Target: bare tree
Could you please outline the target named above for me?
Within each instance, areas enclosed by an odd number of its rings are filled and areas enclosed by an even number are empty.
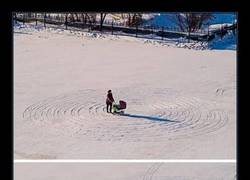
[[[140,13],[129,13],[127,14],[122,14],[122,18],[125,19],[125,23],[127,26],[134,27],[139,25],[142,24],[142,14]]]
[[[75,22],[79,20],[77,13],[69,13],[69,17],[67,18],[69,18],[69,22]]]
[[[78,14],[79,13],[70,13],[70,21],[75,22],[79,22],[80,20]]]
[[[96,15],[98,14],[94,13],[85,13],[87,21],[87,22],[91,24],[95,24],[96,22]]]
[[[100,31],[102,31],[103,23],[107,14],[108,13],[100,13]]]
[[[88,23],[87,22],[88,17],[87,13],[82,13],[82,16],[84,24]]]
[[[132,25],[136,26],[141,25],[143,21],[142,18],[142,14],[140,13],[135,13],[134,15],[133,13],[132,20]]]
[[[68,13],[66,13],[65,16],[65,24],[67,30],[68,22]]]
[[[84,22],[85,18],[84,13],[79,14],[81,15],[81,21]]]
[[[191,32],[195,32],[200,29],[201,29],[204,24],[211,19],[212,19],[215,17],[211,14],[213,13],[178,13],[174,15],[174,18],[175,22],[179,28],[183,31],[188,32],[188,41],[190,41],[190,34]]]
[[[78,14],[79,13],[75,13],[77,23],[78,22],[80,22],[80,20]]]
[[[85,24],[89,23],[92,24],[96,23],[96,15],[98,14],[94,13],[86,13],[83,12],[79,13],[71,13],[70,16],[70,21],[75,22],[83,22]]]
[[[183,31],[189,32],[194,32],[198,30],[209,20],[214,18],[215,17],[211,14],[213,13],[178,13],[174,15],[174,18],[175,22],[179,28]]]

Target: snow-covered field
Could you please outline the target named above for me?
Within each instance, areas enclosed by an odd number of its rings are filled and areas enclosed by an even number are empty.
[[[71,179],[78,180],[86,179],[95,180],[163,180],[236,180],[236,169],[235,164],[227,163],[228,164],[212,163],[197,163],[183,163],[179,164],[173,163],[16,163],[14,167],[15,168],[14,172],[15,180],[51,180],[49,179],[58,180],[67,180]]]
[[[236,159],[236,51],[198,50],[187,49],[159,43],[146,43],[147,41],[130,37],[111,36],[61,30],[22,28],[14,28],[14,158],[19,159],[151,159],[163,159],[167,158],[176,159],[191,158],[212,159]],[[125,116],[112,115],[105,112],[105,101],[107,89],[112,89],[115,101],[124,100],[128,103]]]

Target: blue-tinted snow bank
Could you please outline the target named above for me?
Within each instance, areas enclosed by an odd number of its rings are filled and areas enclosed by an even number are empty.
[[[220,39],[220,37],[216,37],[214,40],[209,43],[209,47],[210,49],[225,50],[237,50],[237,35],[232,34],[234,33],[230,33],[226,35],[222,38],[224,39]]]
[[[237,32],[234,36],[234,34],[230,32],[230,33],[224,36],[222,40],[220,37],[216,37],[213,41],[209,43],[209,49],[228,50],[236,50],[237,48]],[[176,28],[177,28],[175,21],[174,23],[173,15],[176,13],[160,13],[160,15],[159,16],[155,16],[155,18],[151,20],[146,22],[145,25],[148,25],[156,27]],[[214,18],[209,21],[209,23],[210,27],[219,26],[220,26],[224,24],[232,24],[236,22],[237,21],[237,17],[236,13],[214,13]]]
[[[175,13],[160,13],[160,15],[156,15],[155,18],[152,19],[146,22],[145,21],[145,25],[149,25],[158,27],[162,27],[177,28],[175,21],[174,23],[173,15],[177,14]],[[214,18],[209,21],[209,24],[218,24],[229,23],[231,24],[235,22],[237,17],[236,18],[236,13],[214,13]]]

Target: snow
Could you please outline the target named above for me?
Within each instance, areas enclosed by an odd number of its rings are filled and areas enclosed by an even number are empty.
[[[14,174],[15,180],[51,180],[49,179],[58,180],[67,180],[71,179],[78,180],[86,179],[97,180],[151,180],[151,179],[158,180],[227,180],[236,180],[236,168],[235,164],[227,163],[178,163],[110,163],[16,163],[14,167]]]
[[[208,49],[208,44],[209,43],[200,41],[201,42],[190,40],[190,42],[185,38],[182,37],[178,38],[163,38],[154,34],[144,35],[140,35],[139,33],[137,37],[135,40],[135,35],[128,34],[123,32],[114,32],[112,36],[109,31],[109,33],[104,33],[106,32],[101,33],[97,31],[93,32],[82,31],[76,28],[72,27],[68,27],[68,30],[66,30],[64,25],[59,26],[55,25],[51,25],[47,24],[45,28],[43,23],[38,23],[36,26],[35,23],[27,23],[25,24],[18,22],[14,24],[15,28],[22,31],[23,28],[26,32],[34,32],[32,31],[39,32],[44,30],[56,33],[61,33],[81,36],[85,36],[98,38],[115,39],[123,39],[127,41],[139,41],[147,44],[151,44],[161,46],[175,47],[191,49],[199,50],[203,50]]]
[[[216,37],[213,41],[209,43],[209,47],[212,49],[223,50],[227,49],[228,50],[237,50],[237,39],[236,35],[232,34],[234,33],[228,33],[230,34],[226,34],[222,39],[218,36],[216,36]]]
[[[155,16],[155,18],[147,22],[147,24],[150,24],[154,26],[163,27],[161,26],[172,28],[176,28],[177,26],[175,22],[174,21],[173,16],[177,13],[160,13],[160,16]],[[216,24],[231,23],[231,24],[237,21],[236,13],[213,13],[214,17],[214,18],[207,22],[210,24]],[[183,12],[182,14],[181,12],[180,14],[184,16]]]
[[[154,13],[149,13],[145,14],[142,14],[142,19],[147,21],[150,20],[151,20],[157,16],[160,16],[160,14]]]
[[[232,26],[234,24],[227,23],[223,23],[221,24],[215,24],[209,25],[209,29],[210,31],[214,31],[222,29],[226,27]]]
[[[121,13],[107,13],[106,17],[104,18],[111,21],[113,20],[118,21],[124,21],[124,20],[121,15]],[[142,13],[142,19],[145,20],[150,20],[154,18],[160,14],[154,13],[145,13],[147,14]],[[100,19],[100,15],[98,13],[97,15],[97,19]],[[123,15],[127,15],[127,13],[123,13]]]
[[[188,40],[184,38],[164,38],[164,41],[161,40],[161,37],[150,34],[152,35],[137,35],[140,37],[147,40],[142,40],[146,43],[156,44],[160,44],[163,46],[172,46],[191,49],[202,50],[209,49],[232,50],[237,50],[236,34],[235,37],[230,35],[230,38],[223,39],[215,38],[212,43],[192,41],[188,43]],[[144,25],[145,27],[150,26],[161,27],[165,27],[175,30],[176,24],[172,16],[176,13],[143,13]],[[233,25],[232,23],[237,22],[236,15],[235,13],[214,13],[215,18],[209,21],[209,28],[210,32],[216,31],[222,28],[227,27]],[[105,19],[105,23],[111,24],[112,21],[114,21],[115,25],[123,25],[125,22],[120,13],[108,13]],[[22,28],[44,29],[42,24],[38,27],[32,26],[25,24]],[[115,34],[119,33],[120,36],[132,36],[125,33],[119,32],[113,32]],[[201,32],[204,34],[207,30],[208,27],[204,26]],[[61,27],[60,34],[63,31],[67,33],[68,32],[62,29],[66,29],[63,24]],[[94,36],[103,37],[105,36],[98,33],[95,33]],[[56,16],[59,14],[49,14],[52,16]],[[100,19],[99,14],[97,14],[97,19]],[[20,25],[17,24],[16,26],[18,29]],[[71,28],[72,30],[77,31],[77,29]],[[51,24],[46,26],[52,26]],[[193,34],[197,34],[197,32]],[[52,30],[51,28],[48,29]]]
[[[177,47],[180,43],[155,41],[132,37],[83,32],[73,30],[55,29],[49,26],[45,29],[40,23],[35,29],[34,25],[18,24],[14,29],[14,159],[21,159],[179,159],[236,159],[236,51],[198,50]],[[126,116],[116,116],[105,112],[105,97],[107,89],[112,89],[116,101],[121,99],[127,102]]]
[[[172,15],[173,17],[174,13],[161,13],[160,16],[155,16],[155,18],[148,21],[143,24],[148,25],[150,25],[156,27],[160,27],[160,29],[163,25],[163,27],[176,28],[176,23],[174,21]]]

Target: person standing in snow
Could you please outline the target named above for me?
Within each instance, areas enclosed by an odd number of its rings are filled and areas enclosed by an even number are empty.
[[[108,90],[107,98],[106,99],[106,103],[107,113],[111,112],[109,113],[113,112],[111,111],[112,109],[112,105],[114,101],[114,100],[111,90]]]

